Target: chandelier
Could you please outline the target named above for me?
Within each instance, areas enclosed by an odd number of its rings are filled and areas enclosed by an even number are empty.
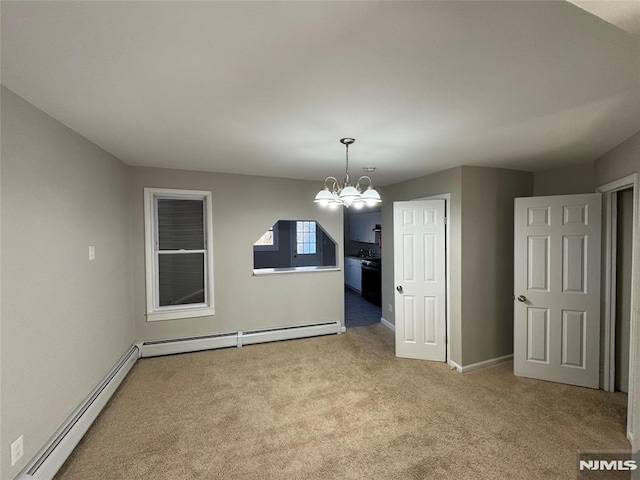
[[[373,206],[381,202],[381,198],[379,194],[373,187],[371,178],[365,175],[360,177],[356,182],[355,187],[351,182],[349,174],[349,155],[348,157],[349,146],[355,142],[354,138],[343,138],[339,140],[346,148],[346,175],[343,183],[340,183],[335,177],[331,176],[327,177],[324,182],[324,186],[315,197],[314,202],[323,207],[336,208],[339,206],[361,208],[366,205]],[[364,193],[360,184],[363,180],[368,180],[368,185]]]

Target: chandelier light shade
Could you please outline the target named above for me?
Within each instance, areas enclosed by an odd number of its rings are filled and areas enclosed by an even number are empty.
[[[349,146],[356,141],[352,138],[343,138],[339,140],[346,148],[346,173],[344,182],[340,183],[335,177],[331,176],[326,178],[324,182],[324,186],[315,197],[314,202],[323,207],[336,208],[340,206],[359,208],[366,206],[374,206],[382,201],[380,196],[373,186],[371,178],[365,175],[360,177],[353,186],[351,182],[349,174],[349,155],[348,157]],[[365,179],[369,184],[364,186],[367,188],[363,191],[361,184]]]

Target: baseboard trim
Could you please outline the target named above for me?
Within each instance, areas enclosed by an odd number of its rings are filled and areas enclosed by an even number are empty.
[[[343,326],[338,322],[296,326],[290,326],[264,330],[242,331],[227,334],[158,341],[143,342],[140,350],[142,358],[182,353],[188,353],[214,349],[235,347],[239,348],[245,345],[303,338],[333,334],[339,334],[345,331]]]
[[[462,367],[455,362],[451,360],[448,360],[447,363],[451,368],[457,370],[458,372],[462,372]]]
[[[382,324],[394,332],[395,332],[395,325],[384,318],[382,317],[381,316],[380,320]]]
[[[453,367],[459,372],[463,373],[467,373],[476,370],[493,366],[502,363],[509,361],[513,358],[513,354],[503,356],[467,365],[461,366],[454,362],[450,360],[448,362],[449,365]]]
[[[85,399],[37,454],[33,458],[18,476],[16,480],[48,480],[52,479],[98,416],[108,401],[139,358],[139,351],[137,346],[133,345],[118,361],[98,385]]]

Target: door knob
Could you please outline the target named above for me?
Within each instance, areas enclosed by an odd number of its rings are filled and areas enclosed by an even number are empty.
[[[403,289],[401,285],[400,285],[396,287],[396,289],[399,293],[403,293]]]
[[[519,295],[517,298],[518,301],[521,302],[526,302],[527,298],[523,295]]]

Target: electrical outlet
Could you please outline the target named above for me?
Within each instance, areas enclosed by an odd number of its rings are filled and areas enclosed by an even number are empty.
[[[20,435],[11,445],[11,466],[14,466],[22,457],[24,453],[23,439],[23,435]]]
[[[391,313],[393,313],[393,306],[392,304],[388,304],[388,311]]]
[[[89,260],[91,261],[95,260],[95,246],[89,246]]]

